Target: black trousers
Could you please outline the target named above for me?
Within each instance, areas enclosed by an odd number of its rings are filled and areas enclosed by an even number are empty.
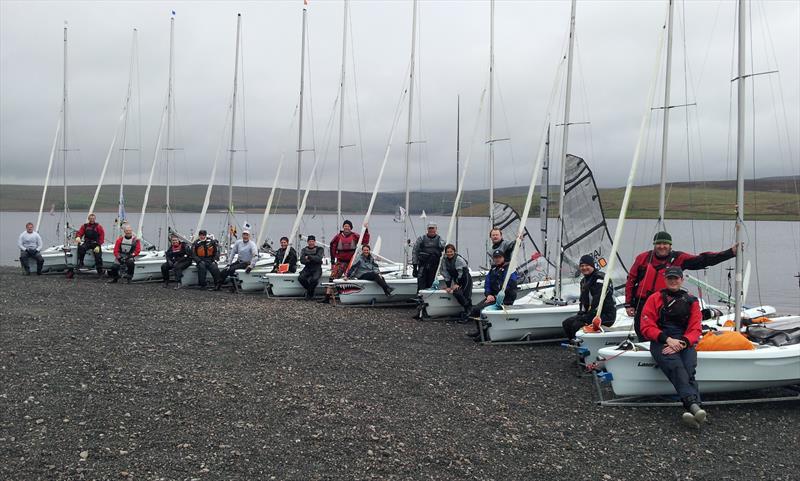
[[[422,290],[430,288],[433,284],[436,277],[436,272],[438,264],[438,257],[435,264],[420,264],[419,266],[417,280],[417,291]]]
[[[700,395],[695,377],[697,361],[697,355],[695,349],[690,346],[674,354],[662,355],[662,349],[666,345],[658,342],[650,342],[650,351],[653,358],[659,367],[675,388],[685,407],[688,408],[691,403],[700,403]]]
[[[220,276],[220,272],[216,262],[212,259],[201,259],[197,264],[198,283],[200,287],[206,287],[207,283],[207,272],[210,272],[212,275],[213,281],[216,285]]]
[[[217,283],[221,284],[225,283],[228,277],[233,276],[237,269],[243,269],[247,268],[250,264],[249,262],[239,261],[228,265],[226,269],[220,273],[219,278]]]
[[[472,284],[471,279],[464,286],[460,286],[459,289],[453,291],[452,294],[458,303],[464,308],[464,312],[469,315],[472,309]]]
[[[321,266],[311,267],[310,269],[308,266],[301,270],[298,276],[298,281],[305,289],[308,297],[313,297],[322,274]]]
[[[367,272],[360,275],[357,279],[363,280],[367,280],[376,282],[382,289],[387,296],[390,295],[389,288],[384,278],[380,274],[373,272]]]
[[[183,271],[191,265],[192,260],[188,258],[184,258],[172,263],[168,261],[161,265],[162,278],[165,283],[169,282],[169,274],[171,270],[174,272],[176,282],[180,283],[183,275]]]
[[[35,259],[37,266],[37,274],[41,274],[44,264],[44,260],[39,251],[36,251],[33,255],[26,250],[22,250],[19,257],[22,267],[26,272],[30,272],[30,267],[28,261],[30,259]]]
[[[583,328],[583,327],[592,323],[594,316],[588,313],[579,313],[570,317],[569,317],[562,322],[562,326],[566,337],[571,340],[575,338],[577,332]],[[614,320],[607,321],[605,320],[601,320],[601,325],[606,326],[613,326]]]
[[[102,251],[98,252],[94,252],[94,248],[99,246],[99,244],[95,242],[84,242],[78,246],[78,265],[83,265],[85,256],[90,250],[95,260],[95,266],[99,274],[102,270],[103,266],[102,255]]]
[[[119,259],[113,264],[110,270],[111,276],[116,279],[120,278],[121,263],[122,265],[123,263],[126,269],[125,276],[128,280],[132,278],[135,267],[135,257],[128,257]]]

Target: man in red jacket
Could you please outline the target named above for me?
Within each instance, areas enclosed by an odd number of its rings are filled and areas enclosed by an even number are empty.
[[[104,230],[102,226],[96,222],[96,217],[94,213],[89,213],[86,223],[82,225],[76,234],[76,242],[78,242],[78,259],[77,268],[84,268],[84,260],[86,253],[91,251],[95,260],[95,264],[98,274],[102,274],[103,270],[103,265],[101,247],[104,242]]]
[[[342,229],[330,242],[331,272],[330,280],[341,278],[347,270],[359,244],[360,235],[352,230],[353,226],[351,220],[345,220],[342,225]],[[367,224],[364,224],[364,231],[363,244],[369,244],[370,236]],[[325,299],[320,302],[329,303],[333,296],[333,289],[329,287],[326,291]]]
[[[141,247],[141,243],[137,237],[133,234],[133,228],[129,225],[125,225],[122,235],[116,240],[114,250],[115,262],[110,269],[112,278],[108,283],[118,283],[120,276],[120,270],[123,264],[126,268],[125,278],[127,283],[131,282],[135,266],[135,257],[140,253]]]
[[[650,295],[661,290],[666,287],[664,273],[667,268],[674,266],[679,267],[683,270],[698,270],[719,264],[736,256],[737,244],[722,252],[704,252],[698,255],[672,250],[672,236],[668,233],[663,231],[656,234],[653,242],[654,248],[637,256],[629,271],[626,286],[626,314],[634,318],[634,328],[640,340],[643,339],[640,327],[640,320],[644,304]]]
[[[707,415],[700,405],[700,395],[695,378],[697,354],[694,348],[701,335],[701,313],[698,299],[681,289],[683,282],[683,273],[681,268],[673,266],[666,269],[664,276],[667,287],[651,295],[646,301],[641,318],[641,329],[643,337],[650,342],[650,352],[659,367],[675,388],[686,410],[681,418],[685,423],[693,427],[699,427],[700,423],[705,422]]]

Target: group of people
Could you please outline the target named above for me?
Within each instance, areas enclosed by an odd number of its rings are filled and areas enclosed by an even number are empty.
[[[683,291],[684,270],[700,270],[736,257],[738,244],[722,252],[705,252],[698,255],[672,250],[672,236],[663,230],[654,236],[652,249],[637,255],[630,269],[625,287],[625,310],[633,318],[635,331],[640,341],[649,341],[651,353],[657,364],[674,386],[685,408],[682,418],[689,425],[697,426],[707,419],[695,378],[697,356],[694,347],[700,338],[702,315],[698,299]],[[476,305],[472,305],[473,282],[467,260],[457,252],[456,246],[441,239],[435,223],[429,222],[425,233],[417,238],[412,251],[412,270],[419,290],[430,289],[441,274],[443,287],[462,307],[461,320],[479,316],[481,310],[501,298],[504,305],[512,305],[517,297],[518,274],[512,271],[506,280],[515,242],[505,240],[500,229],[492,228],[490,232],[492,266],[484,281],[484,299]],[[179,290],[184,271],[194,263],[197,267],[199,285],[207,288],[207,274],[211,275],[216,291],[238,269],[253,270],[258,258],[258,248],[246,229],[229,250],[229,265],[222,272],[217,265],[220,257],[220,244],[204,230],[199,230],[197,239],[191,244],[172,234],[161,269],[164,286],[174,277]],[[352,221],[345,220],[340,231],[330,242],[331,280],[339,278],[375,281],[389,297],[393,290],[386,282],[371,251],[369,230],[365,223],[363,236],[353,231]],[[573,340],[577,332],[599,320],[600,325],[611,326],[616,319],[616,304],[613,285],[608,279],[604,303],[600,306],[605,276],[598,268],[595,257],[587,253],[579,259],[578,268],[581,274],[578,313],[563,320],[564,335]],[[297,278],[305,290],[305,299],[313,299],[322,274],[324,248],[316,243],[315,235],[308,235],[306,246],[297,253],[286,236],[281,238],[272,272],[296,273],[298,262],[304,266]],[[105,242],[105,232],[93,213],[75,234],[78,245],[77,268],[83,268],[86,254],[92,253],[98,274],[104,273],[101,245]],[[130,225],[124,225],[123,232],[116,240],[114,247],[114,262],[110,268],[111,283],[119,282],[122,270],[130,281],[141,246]],[[43,242],[30,221],[19,237],[20,261],[26,274],[31,275],[31,261],[35,262],[37,275],[41,274],[44,262],[41,253]],[[335,293],[328,289],[322,302],[331,302]],[[478,340],[480,331],[468,334]]]

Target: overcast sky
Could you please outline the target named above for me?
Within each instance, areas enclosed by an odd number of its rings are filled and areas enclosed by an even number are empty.
[[[242,13],[243,91],[237,121],[237,150],[234,177],[235,185],[270,186],[282,150],[288,154],[279,185],[293,188],[296,174],[296,130],[289,130],[299,89],[302,1],[270,2],[28,2],[2,0],[0,12],[0,183],[43,183],[61,101],[64,21],[69,23],[69,147],[68,182],[95,185],[119,118],[128,78],[132,28],[138,28],[139,85],[134,87],[134,104],[142,108],[131,110],[128,148],[142,148],[128,155],[127,180],[135,184],[145,179],[152,159],[167,87],[170,11],[175,10],[175,74],[176,118],[173,184],[207,183],[219,141],[227,129],[225,120],[232,90],[236,13]],[[579,1],[571,122],[592,122],[571,127],[569,152],[586,158],[601,186],[623,186],[628,174],[650,80],[659,32],[666,15],[666,1]],[[419,8],[417,84],[414,118],[413,146],[410,182],[412,190],[450,188],[455,184],[456,96],[461,95],[462,161],[473,148],[468,188],[487,187],[487,105],[473,137],[481,91],[488,84],[489,6],[488,1],[421,1]],[[735,2],[677,2],[671,104],[697,103],[692,107],[671,109],[670,180],[734,178],[731,89],[734,53]],[[548,96],[566,41],[569,19],[568,1],[507,2],[496,3],[494,137],[512,139],[496,144],[497,186],[526,185],[540,138]],[[358,144],[345,150],[344,189],[371,190],[390,133],[393,114],[407,79],[411,40],[411,1],[352,1],[344,144]],[[754,78],[755,103],[748,89],[748,128],[755,122],[755,139],[748,137],[748,156],[755,149],[756,165],[748,158],[748,177],[798,174],[800,129],[800,1],[752,1],[752,46],[756,54],[747,72],[780,69],[779,73]],[[304,150],[315,148],[321,163],[317,187],[335,189],[338,119],[330,123],[341,71],[342,1],[312,0],[308,8],[309,46]],[[402,190],[405,155],[405,111],[395,136],[383,190]],[[639,183],[657,182],[662,112],[655,111]],[[119,156],[113,156],[107,182],[119,180]],[[227,183],[227,165],[221,165],[215,183]],[[557,155],[561,127],[554,127],[553,154]],[[164,183],[164,163],[160,161],[155,183]],[[663,78],[659,82],[656,106],[663,103]],[[304,169],[310,169],[314,153],[304,153]],[[61,183],[61,167],[57,166],[52,182]]]

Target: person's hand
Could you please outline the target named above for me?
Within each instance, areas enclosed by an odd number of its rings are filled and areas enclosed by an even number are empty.
[[[446,292],[449,294],[451,294],[453,290],[451,287],[445,287],[444,290]]]
[[[737,242],[736,244],[735,242],[731,248],[732,252],[733,250],[734,255],[737,255],[739,250],[740,244],[743,250],[744,244],[743,242]]]
[[[633,307],[627,307],[625,308],[627,316],[632,317],[636,316],[635,315],[635,308]]]
[[[368,222],[365,222],[364,221],[363,226],[365,230],[368,229]]]
[[[665,346],[662,350],[662,354],[673,354],[678,352],[684,348],[684,344],[679,340],[669,337],[668,337],[666,341]]]
[[[101,248],[98,244],[98,246],[95,246],[93,250],[94,252],[99,254],[101,252]]]
[[[492,295],[488,295],[486,298],[487,303],[494,303],[496,299],[496,297]]]
[[[450,289],[449,292],[451,292],[455,290],[457,290],[461,287],[459,285],[454,283]]]
[[[75,244],[80,244],[81,240],[81,238],[76,236],[74,240]]]

